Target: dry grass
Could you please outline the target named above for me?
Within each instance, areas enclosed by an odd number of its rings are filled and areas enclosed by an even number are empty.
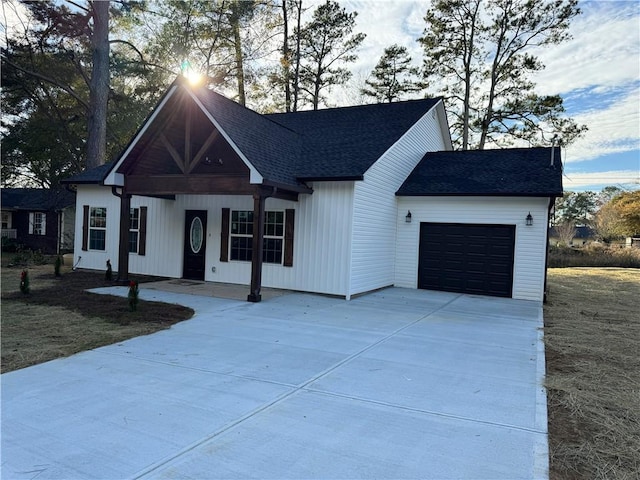
[[[594,243],[578,248],[558,246],[550,247],[549,252],[549,266],[553,268],[574,267],[611,267],[634,268],[640,268],[640,248],[626,248],[620,245],[606,245]]]
[[[1,372],[3,373],[79,352],[168,328],[177,322],[190,318],[194,313],[192,309],[177,305],[140,301],[136,312],[130,312],[127,298],[87,293],[86,289],[113,285],[105,280],[103,272],[70,271],[68,267],[62,269],[63,277],[55,278],[53,265],[29,266],[31,292],[24,296],[19,290],[20,268],[2,268]],[[140,282],[153,278],[137,277]]]
[[[568,268],[549,270],[549,302],[544,306],[549,418],[550,465],[551,479],[638,479],[640,464],[640,270],[612,268]]]

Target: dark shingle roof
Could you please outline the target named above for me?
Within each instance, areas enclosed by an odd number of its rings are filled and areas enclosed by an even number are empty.
[[[11,210],[50,211],[56,211],[74,204],[75,202],[75,194],[66,190],[62,189],[55,190],[51,189],[27,188],[3,188],[1,191],[1,203],[2,209]]]
[[[66,184],[91,184],[102,183],[111,169],[115,164],[111,162],[99,166],[92,169],[86,170],[63,180],[59,183]]]
[[[575,234],[573,238],[578,239],[586,239],[593,238],[596,234],[595,230],[587,226],[575,226]],[[559,237],[556,227],[550,227],[549,232],[550,237]]]
[[[401,102],[279,114],[262,115],[204,87],[195,89],[188,86],[182,78],[178,77],[167,91],[166,96],[174,86],[191,90],[197,98],[247,159],[268,182],[302,186],[304,181],[315,179],[348,179],[361,178],[370,166],[414,124],[441,99],[426,99]],[[63,180],[64,184],[102,183],[114,164],[107,164]]]
[[[399,196],[477,195],[544,196],[562,196],[562,172],[560,158],[560,150],[557,146],[554,153],[554,166],[551,166],[551,148],[520,148],[472,151],[452,151],[427,153],[397,192]]]
[[[196,96],[249,161],[266,180],[293,185],[298,183],[295,177],[295,166],[301,150],[301,138],[299,134],[273,121],[267,117],[245,107],[213,91],[202,88],[195,90]]]
[[[300,134],[302,141],[302,150],[295,166],[296,177],[301,180],[328,179],[345,179],[362,177],[375,161],[437,103],[440,99],[422,99],[391,103],[377,104],[288,113],[271,114],[265,116]]]

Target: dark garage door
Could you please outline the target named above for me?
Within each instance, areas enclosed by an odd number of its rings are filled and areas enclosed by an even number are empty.
[[[421,223],[418,274],[418,288],[473,294],[507,297],[511,297],[512,292],[515,234],[515,225],[505,225],[453,224],[445,223]]]

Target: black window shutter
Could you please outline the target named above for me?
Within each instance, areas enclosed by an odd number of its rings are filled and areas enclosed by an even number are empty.
[[[229,246],[230,224],[230,208],[222,208],[222,220],[221,231],[220,254],[220,262],[228,262]]]
[[[284,256],[283,265],[287,267],[293,267],[293,257],[294,235],[295,213],[295,209],[287,209],[285,212],[285,226],[284,249]]]
[[[138,255],[144,256],[146,253],[146,236],[147,224],[147,207],[145,206],[140,207],[139,230],[139,238]]]
[[[88,248],[89,226],[89,205],[83,205],[83,213],[82,236],[82,250],[87,252]]]

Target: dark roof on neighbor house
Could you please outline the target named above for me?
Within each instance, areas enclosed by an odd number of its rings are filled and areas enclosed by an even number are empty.
[[[554,149],[554,166],[551,165],[551,148],[539,148],[520,148],[468,151],[452,151],[427,153],[405,181],[396,194],[400,196],[482,195],[505,196],[562,196],[562,172],[559,146]]]
[[[580,239],[586,239],[595,237],[595,230],[587,226],[576,226],[575,228],[576,232],[573,238]],[[550,227],[549,232],[550,237],[559,237],[557,232],[556,227]]]
[[[428,99],[288,113],[262,115],[204,87],[196,89],[189,88],[179,76],[167,91],[163,98],[171,91],[171,87],[183,85],[193,93],[247,159],[267,181],[295,186],[310,180],[349,180],[362,178],[367,169],[413,125],[441,99]],[[63,180],[64,184],[102,183],[114,164],[107,164]]]
[[[18,188],[3,188],[1,191],[1,209],[6,210],[50,211],[58,211],[64,208],[75,204],[75,194],[64,189],[58,189]]]
[[[62,184],[91,184],[102,183],[111,169],[115,164],[115,162],[109,162],[92,169],[86,170],[61,181]]]

